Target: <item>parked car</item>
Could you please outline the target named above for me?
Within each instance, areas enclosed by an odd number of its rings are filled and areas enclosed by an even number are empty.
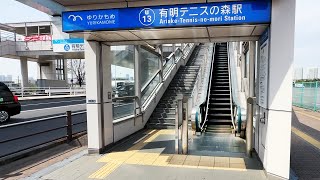
[[[20,114],[21,110],[21,106],[18,100],[18,97],[13,94],[10,90],[4,83],[0,82],[0,123],[6,122],[6,121],[10,120],[10,117],[15,115]]]

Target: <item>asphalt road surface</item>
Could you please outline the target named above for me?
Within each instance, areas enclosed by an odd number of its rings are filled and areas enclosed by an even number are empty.
[[[11,116],[11,120],[5,123],[0,124],[0,126],[10,124],[18,123],[31,120],[39,119],[52,116],[64,114],[68,111],[77,112],[81,111],[85,111],[86,109],[85,103],[86,101],[85,97],[72,97],[70,98],[64,98],[50,99],[32,100],[20,101],[21,107],[21,113],[12,117]]]

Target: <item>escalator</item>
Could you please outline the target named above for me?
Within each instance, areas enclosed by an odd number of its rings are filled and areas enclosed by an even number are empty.
[[[229,71],[227,47],[227,43],[216,44],[214,62],[212,72],[212,77],[209,95],[207,105],[208,109],[207,110],[207,115],[206,119],[207,119],[205,126],[205,132],[210,133],[233,133],[232,113],[231,109],[230,92]]]

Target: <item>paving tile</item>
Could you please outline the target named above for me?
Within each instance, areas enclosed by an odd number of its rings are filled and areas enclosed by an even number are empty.
[[[244,158],[238,158],[230,157],[230,163],[240,163],[244,164],[245,163]]]
[[[183,166],[183,167],[196,168],[198,167],[199,163],[199,161],[184,161]]]
[[[198,168],[213,169],[214,165],[214,162],[212,161],[200,161],[198,165]]]
[[[228,157],[215,157],[215,163],[222,163],[229,164],[230,162],[230,158]]]
[[[214,167],[220,167],[225,168],[229,168],[229,163],[217,162],[215,162]]]
[[[184,161],[186,159],[187,155],[173,155],[172,160]]]
[[[230,166],[230,168],[241,169],[246,169],[246,168],[245,164],[241,163],[231,163]]]

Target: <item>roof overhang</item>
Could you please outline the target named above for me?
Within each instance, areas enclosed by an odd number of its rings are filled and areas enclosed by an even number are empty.
[[[165,44],[176,43],[199,42],[203,43],[210,42],[220,42],[243,41],[257,41],[262,34],[269,25],[267,24],[258,24],[256,25],[245,25],[223,26],[198,27],[180,28],[149,29],[132,30],[112,31],[100,31],[92,32],[74,33],[70,33],[74,36],[85,38],[85,40],[100,41],[104,42],[109,45],[121,45],[136,44],[134,45],[143,44]]]

